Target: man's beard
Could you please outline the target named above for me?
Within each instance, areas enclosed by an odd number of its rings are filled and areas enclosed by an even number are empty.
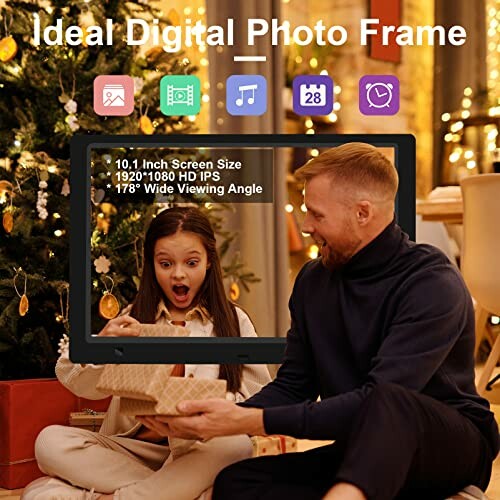
[[[356,252],[356,250],[361,242],[361,240],[353,238],[344,244],[342,250],[333,248],[329,244],[324,244],[320,250],[322,262],[325,267],[331,271],[335,271],[343,267],[352,257]]]

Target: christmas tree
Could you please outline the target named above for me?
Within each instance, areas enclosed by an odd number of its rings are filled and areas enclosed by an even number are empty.
[[[187,133],[194,131],[194,123],[186,117],[169,117],[161,114],[159,108],[159,79],[166,74],[189,74],[197,70],[182,54],[171,54],[156,46],[141,55],[136,47],[127,45],[124,28],[127,17],[148,19],[161,16],[143,1],[74,1],[30,2],[11,0],[0,11],[0,206],[3,225],[0,232],[0,379],[52,376],[59,339],[68,332],[69,286],[69,192],[79,186],[69,186],[69,141],[75,133],[100,134],[154,134]],[[111,289],[122,307],[134,299],[140,274],[140,252],[144,230],[152,216],[163,207],[151,199],[145,199],[131,211],[118,209],[112,198],[104,198],[97,177],[92,190],[94,226],[91,243],[93,270],[92,302],[94,309],[105,291]],[[63,18],[63,29],[70,25],[79,25],[83,31],[90,26],[104,26],[107,19],[113,19],[114,45],[110,46],[35,45],[33,38],[34,13],[39,16],[41,28],[55,24],[57,18]],[[124,117],[100,117],[93,112],[93,81],[97,75],[129,75],[134,77],[136,106],[132,115]],[[206,209],[221,240],[220,254],[230,260],[224,268],[225,274],[246,287],[256,277],[246,271],[238,256],[227,253],[235,234],[223,230],[225,206],[216,207],[208,205]],[[169,23],[176,14],[171,12],[163,22]],[[231,290],[237,294],[237,285]]]

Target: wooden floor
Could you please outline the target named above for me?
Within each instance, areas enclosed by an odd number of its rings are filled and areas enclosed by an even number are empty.
[[[500,500],[500,454],[494,463],[490,484],[486,493],[491,500]],[[329,443],[325,441],[319,441],[299,440],[298,451],[304,451]],[[4,490],[0,488],[0,500],[18,500],[22,492],[22,489],[18,490]],[[500,422],[500,404],[492,404],[491,407],[496,416],[497,422]],[[499,398],[495,400],[500,402],[500,394]],[[500,372],[500,368],[496,370]]]

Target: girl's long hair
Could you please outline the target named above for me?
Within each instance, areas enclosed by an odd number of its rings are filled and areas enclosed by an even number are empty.
[[[147,231],[144,244],[144,263],[138,293],[129,314],[142,323],[155,323],[158,306],[161,300],[165,301],[168,307],[168,301],[156,279],[154,264],[154,250],[157,239],[173,235],[180,231],[189,232],[199,236],[207,253],[209,266],[203,283],[192,305],[204,306],[209,313],[213,322],[215,337],[239,337],[240,333],[238,317],[235,306],[228,300],[224,289],[221,266],[216,247],[216,238],[208,218],[199,210],[193,207],[175,207],[161,212],[153,219]],[[221,364],[219,378],[227,380],[229,392],[236,392],[240,389],[242,374],[242,364]]]

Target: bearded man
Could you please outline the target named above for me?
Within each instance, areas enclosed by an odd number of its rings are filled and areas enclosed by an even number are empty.
[[[444,499],[469,484],[485,489],[490,479],[492,462],[498,451],[498,428],[487,401],[477,394],[474,382],[474,313],[471,298],[458,271],[438,249],[410,241],[394,220],[394,207],[398,184],[397,172],[389,160],[374,147],[363,143],[350,143],[331,149],[311,160],[296,173],[305,181],[305,204],[308,210],[302,230],[311,235],[321,248],[321,258],[306,263],[296,279],[289,305],[291,314],[285,358],[275,380],[240,406],[221,400],[182,402],[178,408],[189,417],[156,417],[152,425],[157,432],[170,436],[206,438],[229,434],[284,434],[306,439],[336,440],[333,444],[305,452],[250,459],[230,466],[219,474],[214,487],[214,500],[297,499],[389,500],[395,498]]]

